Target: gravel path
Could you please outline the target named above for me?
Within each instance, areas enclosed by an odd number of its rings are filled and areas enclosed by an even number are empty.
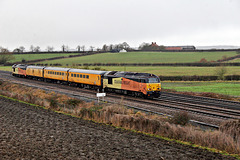
[[[82,159],[202,159],[224,159],[228,160],[233,158],[224,156],[220,154],[208,152],[208,151],[179,144],[173,142],[169,142],[156,138],[132,132],[114,128],[110,126],[98,124],[72,117],[35,107],[5,99],[0,97],[0,159]]]

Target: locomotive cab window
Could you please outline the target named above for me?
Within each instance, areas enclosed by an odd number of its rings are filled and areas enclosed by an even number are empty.
[[[112,77],[108,77],[108,84],[113,84],[112,81]]]
[[[146,80],[145,79],[141,79],[141,83],[146,83]]]
[[[159,78],[148,78],[148,83],[160,83],[160,82]]]

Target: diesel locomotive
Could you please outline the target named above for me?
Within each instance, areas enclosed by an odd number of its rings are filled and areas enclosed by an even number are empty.
[[[140,97],[154,98],[160,97],[161,93],[161,83],[159,77],[153,74],[145,73],[126,72],[118,71],[105,71],[91,70],[81,69],[65,68],[53,67],[37,66],[20,64],[16,64],[12,66],[12,75],[19,77],[23,77],[27,78],[36,79],[44,81],[48,81],[60,83],[64,83],[74,85],[83,88],[100,89],[109,92],[114,92],[129,95]]]

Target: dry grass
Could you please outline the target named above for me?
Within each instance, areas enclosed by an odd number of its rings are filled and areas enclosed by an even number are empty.
[[[240,119],[236,119],[238,120],[230,120],[223,122],[220,126],[220,130],[225,133],[230,135],[236,139],[236,140],[238,139],[239,141],[240,135]]]
[[[96,105],[92,102],[93,103],[88,103],[67,97],[67,96],[51,92],[50,93],[42,90],[26,87],[22,85],[13,84],[6,82],[0,82],[0,94],[4,95],[28,102],[43,106],[47,108],[52,109],[77,116],[86,119],[91,120],[102,123],[111,124],[111,125],[133,130],[162,136],[179,140],[191,142],[191,143],[207,147],[215,148],[222,151],[226,151],[230,153],[240,154],[240,133],[239,135],[240,124],[239,120],[226,122],[222,124],[220,130],[212,131],[203,131],[198,128],[190,126],[184,126],[168,123],[172,121],[167,118],[168,117],[154,115],[141,112],[136,112],[132,109],[129,109],[121,105]],[[186,118],[186,113],[182,113],[177,116],[178,119],[177,122],[186,122],[190,119]]]

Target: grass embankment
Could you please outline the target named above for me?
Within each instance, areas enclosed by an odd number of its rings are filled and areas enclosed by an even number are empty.
[[[235,126],[239,124],[240,122],[234,122],[224,124],[221,128],[221,130],[209,131],[202,131],[198,128],[193,127],[188,125],[187,126],[183,126],[172,124],[173,120],[166,117],[159,116],[135,111],[131,109],[128,109],[121,105],[96,105],[93,103],[88,103],[78,100],[70,98],[65,95],[57,94],[53,92],[49,93],[45,91],[38,89],[31,88],[16,84],[12,84],[8,82],[0,82],[0,94],[27,102],[43,106],[47,109],[51,109],[65,114],[69,114],[73,116],[82,118],[100,123],[110,124],[116,127],[119,127],[135,131],[140,132],[164,139],[201,148],[207,149],[213,152],[218,152],[223,154],[232,153],[234,157],[240,158],[240,139],[239,128],[235,128],[231,127],[231,123]],[[184,115],[186,116],[186,112]]]
[[[12,63],[17,62],[21,62],[23,60],[29,61],[30,60],[44,59],[58,57],[64,56],[68,57],[70,55],[76,55],[76,53],[66,54],[53,54],[50,53],[46,54],[14,54],[13,57],[15,58],[8,62]]]
[[[162,87],[165,89],[169,89],[174,90],[178,92],[187,92],[206,93],[213,93],[225,95],[234,96],[240,96],[240,83],[239,81],[233,82],[229,81],[215,82],[216,81],[210,82],[189,82],[191,81],[185,82],[169,82],[166,81],[162,82]]]
[[[58,63],[64,65],[68,64],[71,65],[75,64],[92,63],[183,63],[194,62],[198,62],[203,58],[204,58],[208,61],[216,61],[223,58],[223,56],[226,57],[230,57],[235,56],[238,54],[235,52],[128,52],[124,53],[105,53],[81,57],[64,59],[60,60],[55,60],[42,62],[40,63],[47,64],[54,64]]]

